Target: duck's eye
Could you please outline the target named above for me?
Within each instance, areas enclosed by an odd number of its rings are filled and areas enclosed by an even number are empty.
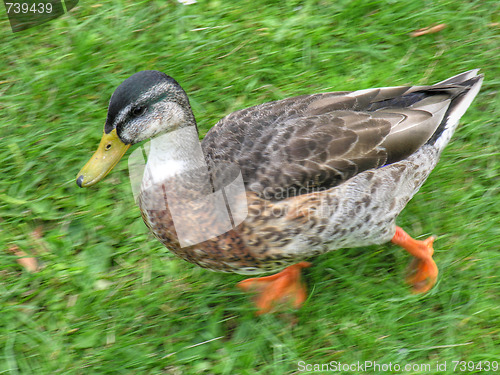
[[[146,106],[137,106],[133,108],[132,107],[131,114],[135,117],[137,117],[143,114],[146,110]]]

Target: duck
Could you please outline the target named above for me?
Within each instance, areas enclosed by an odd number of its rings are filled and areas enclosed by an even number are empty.
[[[265,103],[233,112],[216,123],[201,141],[195,118],[187,94],[175,79],[162,72],[154,70],[139,71],[123,81],[111,95],[102,138],[97,150],[76,176],[78,187],[89,187],[104,179],[132,145],[144,142],[150,143],[148,161],[140,164],[136,199],[145,223],[159,241],[180,258],[212,271],[229,272],[253,276],[238,283],[241,290],[253,292],[258,314],[276,311],[284,304],[299,308],[307,298],[306,288],[301,278],[301,269],[311,266],[311,258],[334,250],[392,243],[400,246],[413,256],[407,281],[414,293],[425,293],[435,285],[439,272],[433,257],[433,236],[423,240],[414,239],[396,224],[397,217],[429,176],[462,117],[478,93],[484,78],[476,68],[429,86],[398,86],[302,95]]]

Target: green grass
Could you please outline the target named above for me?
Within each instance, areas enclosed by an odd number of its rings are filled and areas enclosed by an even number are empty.
[[[432,364],[447,362],[447,370],[438,373],[453,373],[453,360],[474,361],[498,360],[500,341],[500,257],[499,140],[500,96],[499,34],[500,8],[497,0],[461,1],[287,1],[203,1],[186,7],[173,1],[129,1],[107,0],[100,3],[85,1],[63,18],[23,32],[12,34],[4,12],[0,17],[0,112],[0,374],[104,374],[111,373],[158,374],[299,374],[298,362],[315,363],[373,361],[379,363]],[[305,275],[311,295],[301,310],[256,318],[250,299],[233,286],[242,276],[212,273],[177,259],[148,234],[132,197],[125,161],[94,189],[79,189],[73,180],[100,140],[109,97],[119,83],[137,70],[158,69],[176,78],[188,93],[203,135],[221,117],[237,109],[289,96],[331,90],[353,90],[379,86],[433,83],[472,68],[481,68],[486,77],[483,88],[428,181],[399,217],[399,224],[418,239],[437,234],[435,258],[441,271],[437,286],[425,296],[412,296],[403,281],[408,254],[392,245],[343,250],[318,257]],[[43,267],[39,273],[26,273],[7,249],[14,244],[37,257]],[[409,32],[440,22],[449,26],[439,33],[410,39]],[[44,235],[38,239],[30,233],[40,226]]]

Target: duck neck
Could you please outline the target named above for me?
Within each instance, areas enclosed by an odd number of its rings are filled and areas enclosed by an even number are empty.
[[[183,127],[156,137],[151,140],[149,155],[147,164],[155,178],[167,178],[193,169],[205,167],[206,169],[206,164],[203,152],[201,146],[196,125]]]

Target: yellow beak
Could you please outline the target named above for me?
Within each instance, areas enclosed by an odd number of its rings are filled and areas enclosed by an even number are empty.
[[[115,128],[108,134],[104,133],[97,150],[91,158],[80,171],[77,176],[76,182],[79,187],[85,187],[93,185],[102,179],[111,171],[131,145],[124,144],[118,137]]]

